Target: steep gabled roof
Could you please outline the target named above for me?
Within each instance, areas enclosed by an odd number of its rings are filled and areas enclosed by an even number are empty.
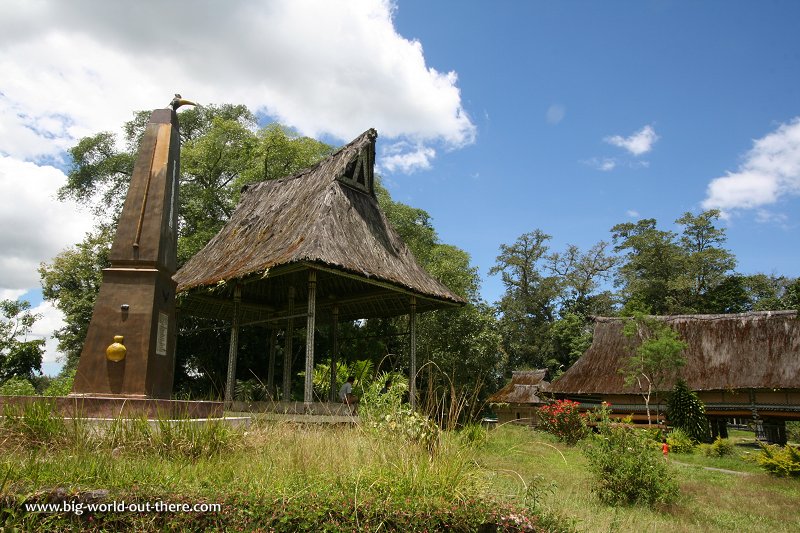
[[[763,389],[773,388],[800,389],[800,322],[795,311],[772,311],[722,315],[692,315],[657,317],[673,326],[688,345],[684,353],[687,363],[678,373],[694,391],[713,390]],[[618,370],[633,352],[639,340],[627,338],[622,331],[625,318],[596,318],[593,343],[587,351],[573,366],[551,385],[551,392],[571,394],[631,394],[639,392],[635,386],[625,387],[623,376]],[[666,383],[664,387],[671,388],[675,383]]]
[[[370,129],[320,163],[293,176],[251,185],[244,190],[237,208],[224,228],[174,276],[180,292],[258,276],[266,278],[290,266],[318,266],[359,279],[378,281],[427,299],[428,308],[463,304],[464,300],[426,272],[418,263],[379,207],[373,187],[376,130]]]
[[[550,384],[545,380],[547,369],[540,369],[529,371],[513,371],[511,381],[493,395],[489,397],[488,402],[493,403],[524,404],[544,404],[548,402],[540,397],[540,393],[549,391]]]

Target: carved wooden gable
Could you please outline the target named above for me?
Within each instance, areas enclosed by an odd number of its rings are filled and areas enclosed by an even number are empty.
[[[346,166],[344,172],[336,178],[340,182],[355,189],[369,194],[374,196],[374,172],[375,150],[375,135],[371,137],[371,142],[362,147],[357,156],[352,159]]]

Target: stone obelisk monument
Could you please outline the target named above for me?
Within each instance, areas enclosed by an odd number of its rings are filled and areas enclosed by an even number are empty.
[[[176,271],[180,142],[176,109],[184,104],[193,104],[177,95],[168,108],[153,111],[141,142],[128,191],[110,254],[111,268],[104,269],[102,282],[77,369],[72,395],[125,397],[132,398],[169,398],[173,388],[176,340],[175,294],[176,284],[171,278]]]

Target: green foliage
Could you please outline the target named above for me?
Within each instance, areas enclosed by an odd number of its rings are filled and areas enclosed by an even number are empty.
[[[786,424],[786,429],[787,439],[796,443],[800,443],[800,421],[787,421]]]
[[[419,262],[431,275],[467,301],[466,306],[419,315],[417,331],[418,360],[431,362],[419,376],[421,382],[418,391],[425,395],[423,403],[430,406],[452,405],[469,396],[469,401],[462,413],[462,419],[471,420],[478,416],[483,405],[483,401],[501,380],[504,369],[505,358],[501,351],[501,339],[493,309],[479,297],[480,278],[467,253],[454,246],[441,243],[428,213],[391,199],[387,190],[376,182],[376,194],[381,208]],[[406,349],[396,334],[407,331],[407,321],[403,318],[390,320],[369,320],[362,332],[389,339],[381,347],[381,353],[388,354],[404,353]],[[401,368],[407,363],[394,359],[392,370]]]
[[[705,414],[705,406],[696,393],[690,390],[683,379],[679,378],[667,400],[667,416],[670,424],[681,431],[691,439],[693,443],[706,442],[710,439],[710,429],[708,420]]]
[[[607,243],[601,242],[585,252],[570,244],[564,253],[550,253],[547,243],[551,237],[538,229],[522,235],[511,245],[502,244],[495,264],[489,272],[490,276],[500,274],[505,288],[505,293],[497,305],[503,349],[508,357],[508,366],[512,369],[549,367],[555,374],[571,365],[591,343],[591,333],[588,317],[593,314],[610,314],[612,306],[610,293],[597,291],[602,281],[608,277],[618,261],[606,253]]]
[[[458,432],[459,437],[464,445],[472,447],[475,446],[481,446],[486,443],[488,436],[488,430],[479,423],[470,423],[463,426]]]
[[[0,301],[0,382],[16,377],[32,380],[35,373],[41,374],[41,368],[44,345],[44,340],[38,339],[31,340],[27,339],[35,322],[40,316],[30,312],[30,303],[23,300],[6,300]]]
[[[65,355],[65,365],[67,369],[76,368],[93,311],[94,304],[102,279],[102,269],[111,265],[108,257],[113,237],[112,227],[107,224],[101,224],[85,236],[82,241],[61,252],[49,263],[42,263],[39,268],[44,299],[52,302],[65,316],[63,327],[55,331],[54,335],[58,342],[58,350]]]
[[[362,425],[367,431],[382,438],[387,438],[393,441],[400,439],[422,446],[432,453],[438,447],[440,432],[438,426],[428,417],[416,411],[411,410],[410,405],[402,403],[402,399],[407,390],[407,385],[393,377],[392,385],[387,392],[380,394],[387,377],[383,377],[372,382],[370,386],[365,388],[359,404],[359,413]]]
[[[5,405],[2,423],[2,429],[8,440],[17,441],[28,447],[44,447],[58,445],[65,434],[66,430],[64,419],[55,413],[52,402],[45,400],[29,402],[22,406]]]
[[[677,374],[678,369],[685,364],[685,357],[682,352],[688,345],[680,339],[678,332],[673,329],[665,322],[640,313],[635,313],[632,319],[626,321],[623,330],[624,336],[638,338],[640,342],[635,351],[624,363],[623,367],[618,370],[624,375],[626,386],[636,384],[645,402],[649,425],[651,421],[650,406],[651,395],[663,390],[664,383]]]
[[[700,447],[701,452],[708,457],[722,457],[734,455],[735,445],[728,439],[724,439],[717,437],[712,444],[702,444]]]
[[[721,306],[727,305],[716,291],[736,265],[735,257],[722,247],[726,241],[725,230],[715,226],[721,214],[718,210],[709,210],[695,216],[687,212],[674,222],[684,228],[680,236],[674,232],[658,230],[655,219],[644,219],[637,222],[618,224],[611,229],[616,252],[625,252],[624,262],[619,269],[616,284],[621,287],[626,306],[644,308],[656,315],[705,312],[726,312]]]
[[[674,474],[662,457],[656,445],[646,433],[628,426],[614,425],[604,422],[599,424],[599,433],[587,441],[584,451],[589,463],[589,469],[593,476],[593,491],[597,493],[601,501],[611,505],[638,503],[648,505],[659,503],[669,503],[675,500],[678,494],[678,486]]]
[[[41,399],[21,406],[6,406],[1,427],[4,444],[14,444],[51,450],[66,448],[70,449],[112,452],[117,455],[122,454],[139,455],[143,453],[152,453],[164,457],[180,457],[192,459],[212,457],[237,445],[239,433],[221,420],[199,421],[184,419],[173,420],[159,419],[153,425],[145,418],[117,418],[111,421],[108,427],[89,428],[87,420],[77,418],[68,423],[56,410],[52,400]]]
[[[334,392],[338,394],[338,388],[345,383],[349,376],[353,376],[356,378],[353,389],[355,394],[359,396],[363,395],[374,382],[373,369],[373,364],[371,360],[367,359],[362,359],[348,363],[344,361],[337,361],[336,370],[336,389]],[[330,359],[326,359],[316,364],[314,368],[312,380],[315,393],[319,398],[328,398],[331,383],[330,378]],[[397,378],[404,383],[406,378],[397,374]]]
[[[556,400],[554,403],[540,407],[538,411],[539,421],[539,428],[554,435],[561,441],[569,445],[574,445],[588,434],[587,416],[579,411],[579,403],[569,400]]]
[[[235,399],[239,401],[250,402],[265,401],[269,400],[270,395],[264,383],[257,379],[251,379],[247,380],[236,380],[234,388],[234,393]]]
[[[667,441],[671,452],[682,454],[690,454],[694,452],[695,443],[696,443],[686,431],[680,427],[676,427],[668,434]]]
[[[76,367],[71,369],[67,368],[60,375],[51,381],[43,393],[44,396],[66,396],[71,393],[76,371]]]
[[[800,477],[800,448],[792,446],[766,445],[761,444],[761,453],[758,458],[758,463],[768,472],[773,475],[781,477]]]
[[[29,380],[23,377],[19,377],[15,376],[8,379],[0,385],[0,396],[32,396],[36,395],[36,390]]]

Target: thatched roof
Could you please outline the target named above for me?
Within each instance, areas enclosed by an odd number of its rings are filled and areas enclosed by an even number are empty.
[[[721,315],[693,315],[657,317],[673,326],[688,345],[684,353],[687,363],[678,373],[694,391],[754,389],[800,389],[800,323],[796,311],[774,311]],[[623,333],[624,318],[596,318],[593,343],[584,355],[550,387],[553,393],[580,394],[632,394],[638,392],[635,386],[625,387],[623,375],[618,371],[640,341],[628,338]],[[665,383],[665,388],[671,388],[675,383]]]
[[[550,384],[545,380],[547,369],[539,369],[541,370],[523,371],[514,371],[510,382],[488,399],[488,403],[527,404],[547,404],[546,400],[541,399],[539,392],[548,392]]]
[[[229,305],[223,301],[233,281],[243,286],[243,310],[253,320],[272,314],[285,306],[287,289],[290,284],[298,289],[297,300],[302,306],[306,272],[308,268],[319,269],[318,299],[322,308],[335,301],[340,308],[341,319],[396,315],[407,313],[409,296],[418,296],[418,311],[465,303],[462,299],[425,271],[417,262],[379,207],[373,185],[376,131],[372,128],[318,164],[295,175],[246,187],[235,211],[226,225],[208,244],[175,274],[179,292],[188,293],[181,306],[193,314],[222,318],[229,316]]]

